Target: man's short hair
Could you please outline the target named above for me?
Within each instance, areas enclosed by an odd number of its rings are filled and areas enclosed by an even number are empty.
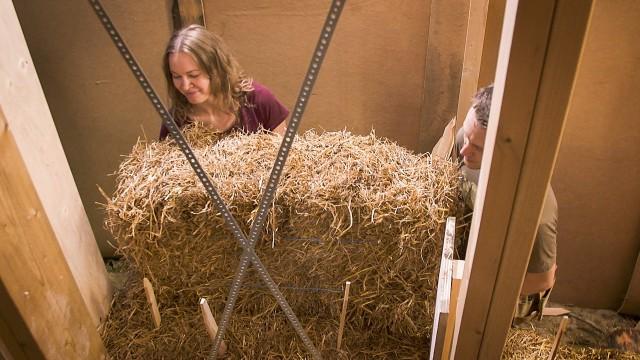
[[[474,96],[472,100],[472,108],[474,109],[478,125],[482,128],[486,129],[488,125],[493,89],[493,84],[491,84],[478,90]]]

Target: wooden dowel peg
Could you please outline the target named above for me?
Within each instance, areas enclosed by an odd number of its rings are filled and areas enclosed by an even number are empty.
[[[340,349],[341,346],[343,333],[346,319],[346,315],[349,295],[350,287],[351,283],[350,281],[346,281],[346,285],[343,300],[342,310],[341,315],[338,334],[337,343],[337,349]]]
[[[549,355],[548,360],[555,360],[559,346],[561,338],[565,332],[569,322],[569,317],[565,315],[561,320],[560,324],[557,331],[556,336]]]
[[[205,328],[212,342],[214,342],[218,331],[218,327],[214,317],[213,316],[207,301],[205,298],[201,298],[199,302],[200,307],[203,318]],[[217,352],[218,356],[224,356],[227,348],[226,343],[222,341]]]
[[[160,328],[161,319],[159,311],[157,304],[155,294],[151,282],[145,277],[143,280],[143,284],[147,299],[150,306],[153,320],[156,329]]]

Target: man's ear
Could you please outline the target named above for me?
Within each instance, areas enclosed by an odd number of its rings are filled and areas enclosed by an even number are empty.
[[[455,137],[456,133],[455,129],[456,119],[455,117],[446,125],[441,137],[435,145],[431,151],[431,155],[435,157],[439,157],[446,160],[457,157],[457,154],[453,154],[454,149]]]

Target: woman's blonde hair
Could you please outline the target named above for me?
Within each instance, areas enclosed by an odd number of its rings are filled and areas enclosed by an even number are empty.
[[[221,38],[199,25],[190,25],[174,33],[167,45],[163,61],[163,68],[166,78],[169,97],[176,121],[182,123],[187,119],[192,106],[173,84],[173,80],[169,65],[169,55],[180,52],[189,54],[210,78],[211,93],[220,109],[232,112],[238,116],[238,111],[245,98],[245,93],[253,90],[252,79],[247,77],[243,70]]]

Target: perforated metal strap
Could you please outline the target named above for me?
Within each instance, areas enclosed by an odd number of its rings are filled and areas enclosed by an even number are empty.
[[[277,188],[277,184],[315,81],[334,29],[344,4],[345,0],[334,0],[316,48],[304,82],[299,94],[294,111],[278,153],[276,160],[259,206],[258,215],[252,226],[249,241],[217,192],[214,185],[192,151],[172,116],[161,101],[144,73],[98,0],[89,0],[89,2],[132,72],[152,103],[167,128],[184,154],[229,228],[244,250],[230,291],[212,353],[213,359],[217,356],[216,352],[225,332],[245,274],[249,264],[253,263],[260,277],[275,298],[310,354],[316,359],[320,359],[320,354],[311,341],[288,303],[254,251],[254,245],[263,229],[269,206],[272,202]]]
[[[276,192],[277,186],[299,125],[331,40],[334,31],[346,0],[333,0],[323,27],[302,85],[289,123],[279,150],[267,184],[264,190],[256,218],[252,224],[249,236],[249,246],[244,249],[225,306],[213,348],[213,357],[215,358],[226,329],[238,296],[241,285],[252,257],[254,247],[262,232],[271,205]],[[288,317],[295,329],[302,325]],[[316,352],[311,352],[315,359],[320,358],[320,354]],[[306,339],[302,338],[308,350],[313,344],[307,344]]]

